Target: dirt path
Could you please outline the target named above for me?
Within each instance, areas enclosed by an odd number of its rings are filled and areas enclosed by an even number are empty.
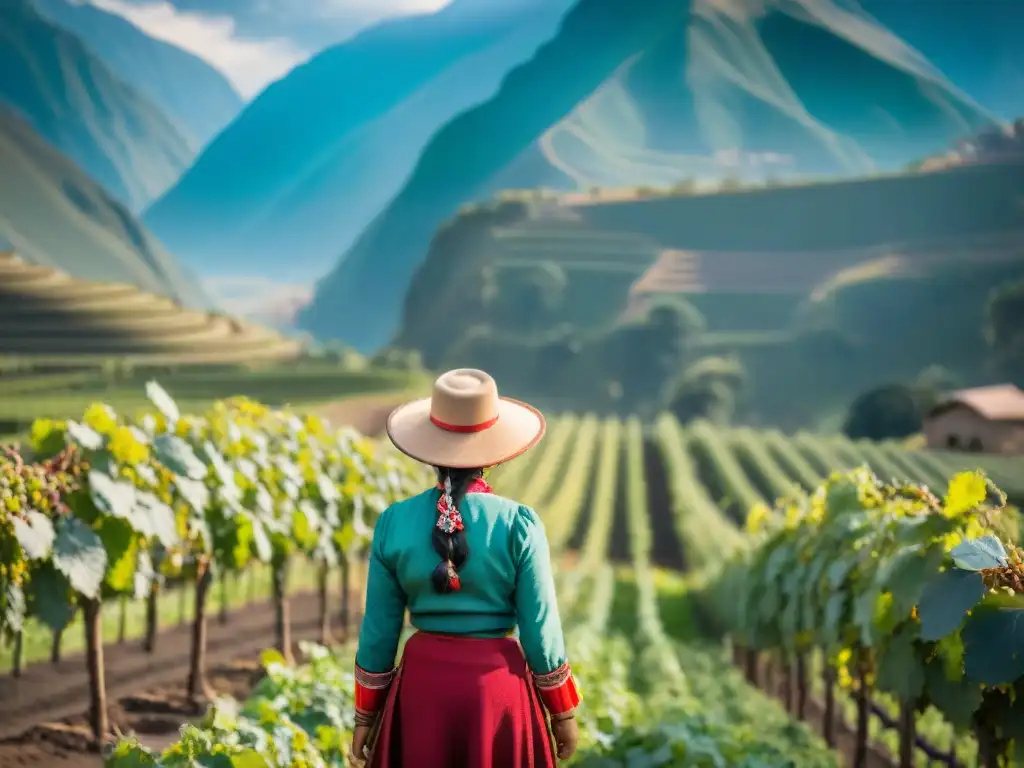
[[[316,412],[336,427],[351,426],[368,436],[379,436],[385,431],[387,419],[393,409],[412,397],[391,393],[382,395],[369,395],[351,398],[321,406]]]
[[[83,658],[75,654],[56,665],[40,664],[29,666],[19,679],[0,677],[0,768],[31,766],[62,768],[94,768],[100,764],[99,755],[89,752],[85,713],[88,707],[88,678]],[[182,687],[187,676],[190,647],[190,625],[160,632],[156,653],[147,654],[138,642],[105,646],[106,679],[111,726],[123,732],[136,731],[144,743],[161,748],[174,739],[182,722],[200,714],[188,706]],[[244,697],[260,676],[257,655],[274,641],[274,612],[271,603],[259,603],[231,613],[226,624],[213,619],[209,625],[208,656],[211,686],[218,692]],[[290,601],[293,641],[317,639],[319,631],[317,597],[311,594],[296,594]]]
[[[652,535],[651,558],[654,564],[682,572],[686,571],[685,553],[673,520],[673,512],[667,471],[658,445],[651,435],[645,435],[643,446],[644,469],[646,481],[647,501]]]

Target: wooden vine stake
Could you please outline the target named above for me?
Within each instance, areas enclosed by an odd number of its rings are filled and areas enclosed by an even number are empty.
[[[290,627],[290,607],[287,592],[288,558],[281,556],[275,556],[272,563],[273,598],[275,613],[275,646],[289,664],[294,662],[292,647]]]
[[[871,709],[871,702],[868,681],[869,666],[866,651],[859,648],[856,652],[856,669],[857,675],[855,749],[853,768],[863,768],[867,765],[868,753],[869,728]]]
[[[11,673],[13,677],[17,678],[21,676],[23,651],[23,629],[18,629],[15,634],[12,661],[12,666]]]
[[[99,599],[83,599],[83,609],[86,647],[86,656],[90,687],[90,702],[89,717],[93,735],[97,744],[101,743],[108,730],[108,719],[106,699],[102,628],[102,605]]]
[[[758,682],[759,655],[757,651],[750,649],[745,651],[746,659],[746,677],[749,683],[756,686]]]
[[[793,713],[794,708],[793,683],[793,679],[792,668],[788,656],[784,655],[780,664],[781,684],[781,694],[785,709],[789,713]]]
[[[207,700],[211,695],[205,676],[208,630],[207,611],[207,598],[212,582],[212,575],[209,561],[204,557],[197,563],[196,584],[194,596],[194,615],[192,629],[192,645],[190,657],[190,668],[187,686],[187,695],[190,703],[197,706]]]
[[[160,579],[154,579],[147,594],[146,602],[145,623],[145,634],[143,644],[144,650],[148,653],[153,653],[156,649],[158,629]]]
[[[824,701],[822,731],[824,740],[828,746],[834,748],[836,741],[835,735],[836,719],[835,709],[836,699],[836,670],[831,664],[826,663],[824,674]]]
[[[61,629],[53,631],[52,635],[50,657],[51,664],[57,665],[61,660],[62,648],[62,641],[64,629],[62,627]]]
[[[776,664],[775,656],[771,653],[767,653],[764,658],[763,669],[763,688],[773,696],[777,695]]]
[[[917,711],[914,703],[901,701],[898,724],[899,750],[899,768],[914,768],[915,763],[916,731],[916,723]]]
[[[796,656],[795,670],[796,674],[796,683],[795,714],[799,720],[804,720],[806,716],[806,709],[808,694],[807,665],[806,655],[799,651]]]

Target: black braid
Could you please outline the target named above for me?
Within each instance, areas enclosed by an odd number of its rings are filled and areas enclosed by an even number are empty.
[[[450,535],[445,533],[435,525],[432,534],[432,546],[442,560],[433,573],[431,578],[435,591],[445,594],[455,591],[452,585],[454,580],[468,558],[469,549],[464,532],[457,531]],[[464,469],[452,469],[441,467],[435,467],[439,481],[443,485],[446,477],[450,477],[452,488],[452,499],[454,508],[458,510],[471,482],[483,476],[482,468]],[[444,494],[442,489],[438,494]]]

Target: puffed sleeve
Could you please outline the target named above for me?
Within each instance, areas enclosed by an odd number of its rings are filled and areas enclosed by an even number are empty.
[[[377,520],[370,551],[365,606],[360,628],[355,664],[355,707],[365,712],[375,712],[383,705],[394,674],[394,664],[405,615],[406,597],[391,566],[386,561],[383,554],[391,513],[390,506]]]
[[[543,526],[533,509],[520,505],[513,528],[513,555],[516,566],[515,605],[520,639],[526,659],[546,708],[553,714],[564,714],[574,709],[581,700],[567,658],[550,559],[549,546]]]

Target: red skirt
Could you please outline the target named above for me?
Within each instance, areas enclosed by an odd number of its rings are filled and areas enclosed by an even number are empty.
[[[514,638],[476,639],[416,632],[408,641],[381,716],[380,728],[369,764],[373,768],[554,768],[553,747],[547,721],[520,646]]]

